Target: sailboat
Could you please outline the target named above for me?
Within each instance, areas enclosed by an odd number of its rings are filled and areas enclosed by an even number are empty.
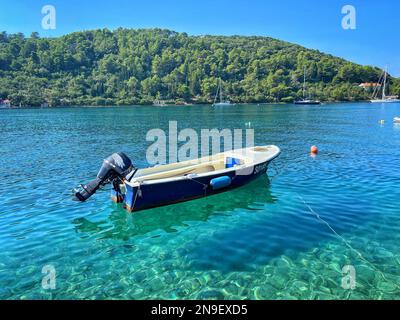
[[[222,81],[220,77],[218,87],[214,100],[213,106],[226,106],[235,105],[232,103],[228,100],[223,100],[223,99]],[[216,102],[218,97],[218,93],[219,95],[219,102]]]
[[[313,100],[309,98],[306,98],[306,67],[304,67],[304,72],[303,89],[303,99],[301,100],[295,101],[294,104],[303,105],[317,105],[321,104],[321,102],[316,100]]]
[[[163,100],[157,99],[153,101],[153,106],[164,107],[168,105],[163,101]]]
[[[382,75],[379,81],[379,84],[381,84],[382,77],[383,79],[382,86],[383,84],[382,91],[382,95],[381,99],[378,99],[379,90],[380,86],[377,86],[374,91],[372,98],[370,101],[373,103],[400,103],[400,99],[397,98],[397,96],[386,96],[387,80],[388,71],[386,67],[383,74],[383,78]]]

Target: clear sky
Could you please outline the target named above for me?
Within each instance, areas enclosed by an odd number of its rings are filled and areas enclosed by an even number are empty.
[[[0,0],[0,30],[11,33],[22,32],[28,35],[33,31],[37,31],[43,36],[56,36],[75,31],[106,27],[113,30],[118,27],[137,28],[166,28],[187,33],[192,35],[209,34],[234,35],[232,34],[269,36],[320,50],[355,62],[383,67],[388,65],[390,73],[400,77],[400,0],[394,0],[196,0],[66,0]],[[41,26],[42,17],[41,8],[48,4],[56,6],[56,30],[44,30]],[[345,5],[353,5],[356,10],[356,30],[343,30],[341,21],[344,15],[340,12]]]

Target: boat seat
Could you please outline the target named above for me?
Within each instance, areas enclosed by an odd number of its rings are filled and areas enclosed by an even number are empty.
[[[201,165],[196,165],[191,167],[172,170],[170,171],[161,172],[153,174],[140,176],[138,178],[142,181],[146,181],[159,179],[163,179],[175,177],[183,176],[191,174],[199,174],[204,173],[211,172],[216,170],[215,166],[210,164],[199,164]]]
[[[203,173],[215,171],[215,167],[211,165],[206,165],[208,166],[203,166],[199,168],[195,168],[192,173],[199,173],[197,174]]]

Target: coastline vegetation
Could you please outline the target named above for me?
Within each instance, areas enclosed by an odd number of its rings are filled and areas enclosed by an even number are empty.
[[[48,105],[119,105],[150,104],[155,100],[174,101],[179,104],[190,103],[208,103],[212,101],[216,92],[219,78],[223,80],[224,92],[231,101],[238,103],[291,102],[302,97],[303,68],[306,67],[308,91],[313,98],[325,101],[358,101],[368,99],[371,94],[357,85],[366,82],[377,82],[383,70],[369,66],[363,66],[329,55],[293,44],[266,37],[246,36],[190,36],[184,33],[158,29],[119,29],[112,31],[106,29],[76,32],[57,38],[41,38],[34,32],[29,38],[20,33],[14,34],[0,33],[0,98],[11,100],[13,105],[33,106]],[[400,95],[400,79],[388,77],[392,94]]]

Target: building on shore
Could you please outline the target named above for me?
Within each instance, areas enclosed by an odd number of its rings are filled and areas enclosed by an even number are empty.
[[[379,83],[371,83],[365,82],[367,83],[362,83],[358,86],[360,87],[367,91],[367,92],[371,92],[375,90],[375,89],[379,89],[383,86]]]
[[[10,108],[11,106],[11,101],[7,99],[0,99],[0,108]]]

